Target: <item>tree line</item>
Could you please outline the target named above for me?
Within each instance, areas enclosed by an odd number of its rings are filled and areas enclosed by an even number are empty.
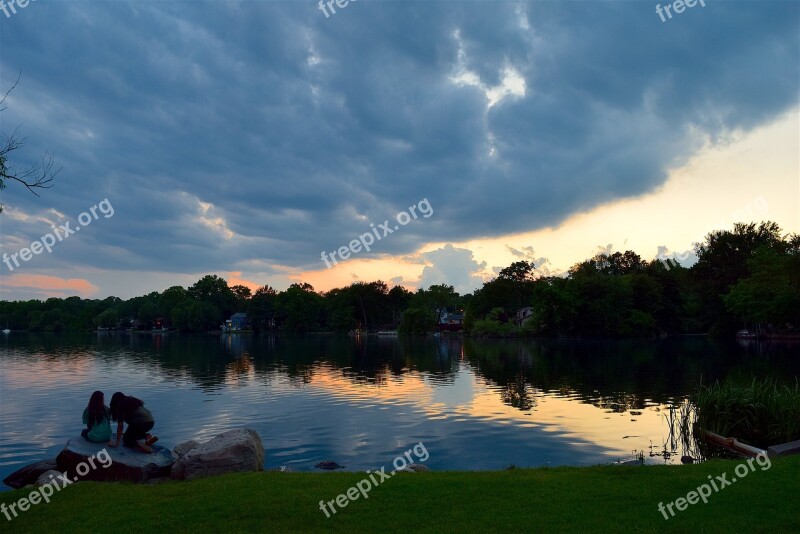
[[[473,293],[462,295],[443,283],[413,292],[401,286],[388,287],[383,281],[361,282],[319,293],[308,283],[297,283],[280,292],[267,285],[254,291],[242,285],[229,286],[223,278],[208,274],[188,288],[177,286],[126,300],[112,296],[102,300],[74,298],[0,302],[0,324],[16,330],[47,331],[86,331],[96,329],[149,329],[163,324],[182,332],[212,332],[234,313],[246,312],[252,331],[281,331],[290,333],[398,330],[402,333],[423,334],[446,328],[477,336],[608,337],[639,337],[699,333],[727,335],[743,327],[758,331],[796,332],[800,324],[800,235],[784,235],[776,222],[736,223],[732,229],[712,232],[694,248],[699,261],[690,268],[659,260],[646,261],[633,251],[600,254],[573,266],[565,276],[537,276],[535,264],[525,261],[514,262]],[[456,323],[443,328],[442,322]]]

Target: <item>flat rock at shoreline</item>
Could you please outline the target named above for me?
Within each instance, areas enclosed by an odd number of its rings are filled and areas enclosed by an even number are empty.
[[[41,477],[46,484],[62,472],[71,481],[85,480],[98,481],[119,481],[160,483],[172,479],[183,480],[235,472],[262,471],[265,453],[260,436],[254,430],[241,428],[227,431],[204,443],[190,440],[179,445],[172,451],[157,444],[152,446],[154,452],[150,454],[122,446],[114,448],[105,443],[93,443],[82,437],[76,437],[69,440],[56,459],[39,462],[23,467],[5,478],[3,482],[13,488],[21,488],[34,483]]]
[[[55,459],[49,459],[28,465],[7,476],[3,481],[4,484],[12,488],[17,489],[36,483],[39,477],[44,473],[57,469],[57,463]]]
[[[177,459],[177,455],[165,448],[158,445],[153,445],[154,452],[150,455],[121,445],[116,448],[109,447],[106,443],[94,443],[80,437],[70,439],[56,459],[59,470],[67,473],[70,479],[76,479],[100,481],[121,481],[144,482],[152,478],[169,477],[172,466]],[[88,473],[79,476],[78,464],[85,464],[88,468]],[[94,467],[88,459],[93,457]],[[80,473],[84,472],[85,468],[81,467]]]

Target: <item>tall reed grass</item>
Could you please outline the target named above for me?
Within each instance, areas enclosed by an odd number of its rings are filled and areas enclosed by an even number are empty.
[[[697,410],[697,417],[700,428],[727,437],[734,437],[744,442],[763,448],[786,442],[800,439],[800,383],[796,378],[794,386],[779,385],[777,381],[771,379],[755,380],[748,384],[729,379],[721,383],[717,382],[710,386],[700,386],[692,398]]]

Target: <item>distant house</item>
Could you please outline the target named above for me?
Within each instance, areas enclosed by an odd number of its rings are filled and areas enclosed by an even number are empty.
[[[233,314],[228,321],[227,319],[225,325],[225,330],[230,331],[238,331],[245,330],[249,328],[249,321],[246,313],[240,313],[242,312]]]
[[[463,326],[463,313],[455,313],[445,312],[442,316],[437,327],[437,331],[442,332],[458,332],[462,330]]]
[[[168,331],[170,326],[168,318],[156,318],[153,322],[153,330],[164,331]]]
[[[464,316],[462,313],[453,313],[445,312],[440,320],[440,324],[460,325],[463,324],[463,320]]]
[[[515,322],[518,326],[522,326],[524,324],[533,317],[533,311],[532,307],[525,307],[520,309],[516,313]]]

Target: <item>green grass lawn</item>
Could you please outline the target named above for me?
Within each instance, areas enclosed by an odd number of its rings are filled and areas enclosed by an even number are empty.
[[[225,532],[229,531],[454,532],[532,532],[547,531],[632,532],[670,531],[755,532],[800,532],[800,456],[774,460],[767,471],[757,465],[744,479],[737,478],[733,469],[742,461],[720,460],[687,466],[549,468],[492,472],[438,472],[397,475],[369,491],[369,499],[358,498],[328,519],[319,509],[319,500],[330,501],[365,477],[365,473],[255,473],[228,475],[188,482],[147,485],[76,483],[55,494],[49,502],[36,505],[9,522],[0,514],[0,532]],[[726,473],[737,481],[694,505],[666,521],[656,506],[679,499],[713,477]],[[0,494],[0,501],[9,504],[27,495],[31,490],[19,490]]]

